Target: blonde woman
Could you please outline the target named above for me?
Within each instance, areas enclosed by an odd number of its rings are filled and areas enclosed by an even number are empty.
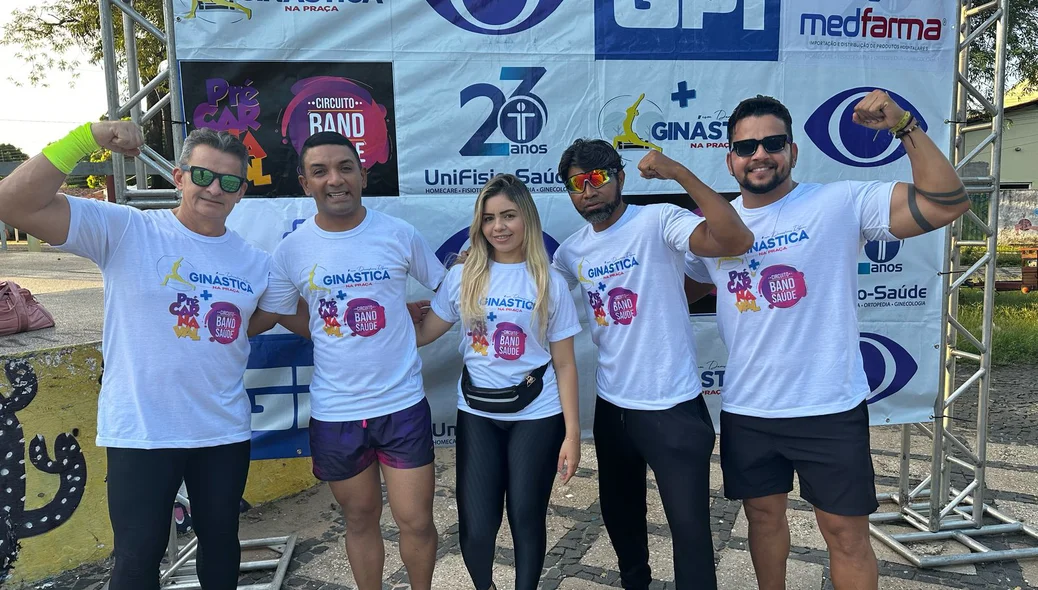
[[[463,325],[460,347],[465,362],[459,387],[457,427],[457,493],[462,554],[476,590],[493,589],[492,570],[497,535],[505,505],[514,542],[517,590],[535,590],[539,581],[546,549],[546,512],[556,470],[565,484],[576,471],[580,456],[577,382],[572,337],[581,330],[574,302],[564,279],[550,267],[537,210],[528,189],[515,175],[501,174],[490,180],[477,197],[467,259],[450,270],[416,333],[419,347],[438,339],[460,320]]]

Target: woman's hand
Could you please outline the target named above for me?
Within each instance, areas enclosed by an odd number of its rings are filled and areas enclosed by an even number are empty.
[[[561,478],[563,484],[567,484],[575,473],[579,465],[580,459],[580,442],[578,438],[571,438],[567,437],[563,442],[560,451],[558,461],[558,472]]]

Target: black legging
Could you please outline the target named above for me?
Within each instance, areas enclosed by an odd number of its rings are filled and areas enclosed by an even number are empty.
[[[516,576],[515,590],[534,590],[539,582],[546,550],[546,512],[555,476],[559,451],[565,435],[565,422],[562,414],[538,420],[512,421],[493,420],[458,411],[456,432],[457,484],[461,550],[467,568],[477,590],[486,590],[491,587],[494,555],[506,497],[508,519],[513,539]]]
[[[239,509],[249,470],[250,441],[227,445],[190,449],[147,449],[108,448],[108,502],[114,537],[114,565],[109,590],[159,590],[159,567],[169,540],[173,506],[181,481],[186,484],[191,507],[192,525],[199,540],[197,571],[203,590],[232,590],[237,587],[241,555],[238,535]]]

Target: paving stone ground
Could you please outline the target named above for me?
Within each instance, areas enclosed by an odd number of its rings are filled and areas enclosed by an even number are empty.
[[[1034,377],[1038,367],[998,367],[994,372],[991,391],[988,477],[990,505],[1032,525],[1038,525],[1038,383]],[[582,467],[570,485],[555,487],[547,520],[549,549],[540,586],[546,590],[601,590],[620,587],[615,557],[604,529],[597,500],[596,459],[593,444],[584,443]],[[289,498],[255,508],[242,516],[242,538],[256,538],[298,533],[299,539],[284,587],[302,590],[354,590],[352,576],[343,551],[344,522],[326,486],[318,486]],[[1038,587],[1038,559],[969,565],[938,569],[919,569],[874,539],[873,544],[880,562],[881,588],[924,590],[947,588],[1024,590]],[[740,503],[722,498],[721,475],[716,451],[712,463],[712,525],[720,588],[731,589],[756,588],[747,546],[747,523]],[[437,590],[471,589],[459,550],[454,481],[454,450],[437,449],[437,485],[434,506],[439,539],[438,559],[433,587]],[[788,513],[793,547],[788,566],[787,589],[831,590],[826,549],[808,505],[793,490]],[[656,590],[673,590],[673,563],[668,529],[657,492],[649,492],[650,550]],[[895,491],[898,481],[901,427],[879,427],[872,430],[873,453],[879,491]],[[39,589],[97,590],[103,584],[110,562],[85,566],[32,586]],[[383,516],[386,559],[384,590],[410,588],[398,554],[398,535],[387,506]],[[511,542],[505,522],[497,545],[495,578],[500,589],[510,588],[514,578]],[[930,443],[916,436],[911,449],[913,486],[929,468]],[[982,538],[993,549],[1038,546],[1026,536],[1001,536]],[[956,542],[927,543],[917,549],[927,555],[950,555],[970,551]],[[965,438],[971,436],[975,408],[964,403],[955,422]],[[241,583],[258,582],[270,577],[250,573]],[[956,482],[965,484],[965,475],[958,469]],[[893,505],[884,505],[881,510],[893,510]]]

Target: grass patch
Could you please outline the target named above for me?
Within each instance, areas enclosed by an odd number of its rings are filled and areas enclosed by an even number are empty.
[[[993,319],[993,348],[992,363],[996,365],[1025,364],[1035,364],[1038,360],[1038,293],[1034,292],[1027,294],[1017,291],[995,292],[995,305]],[[980,340],[981,335],[983,290],[962,288],[960,292],[959,305],[959,322]],[[962,349],[970,352],[978,352],[973,346],[959,338]]]
[[[1008,249],[1004,250],[1000,249],[996,254],[996,266],[1001,267],[1014,267],[1019,268],[1021,265],[1021,255],[1018,249]],[[986,249],[978,247],[966,247],[961,249],[960,258],[960,264],[965,267],[969,267],[978,260],[982,254]]]

